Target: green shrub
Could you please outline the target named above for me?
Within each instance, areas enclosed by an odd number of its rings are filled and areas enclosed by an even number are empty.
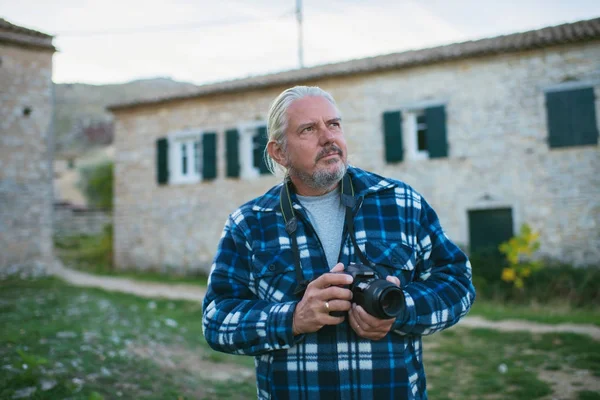
[[[54,242],[58,257],[66,264],[83,270],[96,271],[108,271],[113,269],[113,228],[112,224],[107,224],[100,235],[78,235],[62,237],[55,237]]]
[[[103,162],[94,165],[81,168],[80,172],[81,178],[78,184],[81,188],[90,206],[111,210],[113,207],[113,176],[114,162]]]
[[[538,303],[547,304],[558,303],[577,308],[588,308],[600,306],[600,268],[593,266],[577,268],[567,265],[560,265],[550,262],[543,263],[544,267],[534,273],[525,281],[523,289],[516,288],[513,284],[502,281],[499,275],[494,279],[486,279],[486,274],[477,273],[477,263],[479,259],[475,257],[472,261],[473,267],[473,281],[477,291],[477,296],[482,299],[504,302],[525,303]],[[501,271],[501,267],[496,266],[489,269]]]
[[[533,258],[534,253],[540,248],[539,233],[532,231],[528,224],[523,224],[520,231],[519,235],[513,237],[499,246],[499,251],[504,254],[508,263],[508,267],[504,268],[502,272],[501,279],[506,282],[512,283],[514,287],[523,291],[525,288],[525,282],[532,274],[540,269],[543,265],[540,261]]]

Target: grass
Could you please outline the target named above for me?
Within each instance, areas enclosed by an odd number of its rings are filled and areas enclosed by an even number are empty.
[[[151,271],[139,271],[134,268],[118,270],[112,267],[112,232],[108,227],[101,235],[82,235],[54,237],[55,252],[58,258],[68,267],[85,272],[99,275],[123,277],[142,281],[166,283],[182,283],[203,286],[207,286],[207,276],[199,273],[186,275],[175,273]]]
[[[432,336],[424,338],[424,361],[428,377],[429,396],[433,399],[501,399],[527,400],[541,398],[552,394],[554,389],[559,389],[558,385],[580,385],[573,398],[588,398],[591,391],[585,387],[594,387],[600,378],[600,343],[590,338],[572,334],[552,334],[536,335],[525,332],[506,333],[483,329],[469,329],[456,327]],[[554,382],[543,378],[546,370],[563,377],[564,382]]]
[[[600,326],[600,309],[596,308],[589,309],[577,308],[562,304],[557,301],[553,304],[537,304],[533,303],[528,305],[507,303],[501,304],[501,303],[477,299],[474,304],[469,314],[473,316],[480,316],[486,319],[494,321],[510,319],[526,320],[539,323],[554,324],[570,323],[577,324],[591,324]]]
[[[10,398],[27,390],[32,391],[31,398],[42,399],[66,398],[92,400],[128,398],[153,399],[243,399],[256,398],[252,358],[227,355],[212,351],[203,339],[201,325],[201,305],[193,302],[143,299],[135,296],[85,288],[72,287],[56,279],[42,279],[33,281],[11,280],[0,282],[0,398]],[[428,379],[429,394],[431,399],[542,399],[568,383],[575,388],[570,398],[578,400],[598,400],[598,382],[600,378],[600,343],[585,336],[562,334],[501,333],[490,330],[465,328],[460,326],[424,338],[424,361]],[[228,372],[230,379],[216,379],[210,374]],[[562,381],[548,378],[549,374],[561,377]]]
[[[212,399],[223,398],[242,399],[255,396],[254,376],[213,383],[197,371],[202,367],[210,371],[227,371],[234,368],[252,372],[253,363],[251,358],[230,356],[213,352],[203,339],[201,325],[201,304],[191,302],[143,299],[130,295],[71,287],[53,278],[33,281],[8,280],[0,282],[0,354],[2,372],[0,376],[0,398],[8,398],[34,390],[31,398],[42,399],[67,398],[93,400],[122,398],[167,399]]]

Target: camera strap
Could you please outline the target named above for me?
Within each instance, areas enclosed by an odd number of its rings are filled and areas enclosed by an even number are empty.
[[[295,233],[297,229],[298,221],[293,209],[290,192],[291,180],[287,177],[280,191],[280,205],[285,224],[285,230],[290,236],[294,260],[294,264],[296,276],[298,283],[294,292],[297,296],[302,296],[309,282],[304,277],[302,271],[299,250]],[[345,209],[345,220],[347,229],[356,252],[364,265],[370,265],[370,263],[362,252],[357,243],[354,230],[353,217],[353,210],[356,205],[356,199],[354,196],[354,191],[350,175],[346,172],[341,182],[340,200]]]

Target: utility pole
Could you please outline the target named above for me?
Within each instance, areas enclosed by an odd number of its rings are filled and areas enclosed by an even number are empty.
[[[298,51],[299,67],[302,68],[304,67],[303,56],[303,40],[302,17],[302,0],[296,0],[296,15],[298,26]]]

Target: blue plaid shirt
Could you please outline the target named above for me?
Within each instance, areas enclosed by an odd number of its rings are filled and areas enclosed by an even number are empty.
[[[405,311],[396,321],[391,332],[381,340],[373,341],[358,337],[346,321],[340,325],[323,327],[318,332],[294,336],[292,332],[293,313],[300,299],[293,293],[297,284],[290,238],[286,232],[279,202],[280,184],[262,196],[247,203],[231,214],[226,223],[210,275],[207,294],[204,300],[203,328],[206,340],[213,349],[228,353],[255,356],[258,399],[427,399],[425,375],[422,362],[422,335],[430,334],[452,326],[467,313],[475,297],[470,264],[466,256],[445,234],[434,211],[421,195],[404,183],[350,167],[349,171],[357,199],[354,222],[356,237],[359,246],[381,276],[394,275],[400,279],[406,302]],[[304,277],[311,280],[329,271],[322,246],[304,211],[293,194],[293,205],[300,222],[296,232]],[[344,265],[360,261],[345,229],[339,259]]]

